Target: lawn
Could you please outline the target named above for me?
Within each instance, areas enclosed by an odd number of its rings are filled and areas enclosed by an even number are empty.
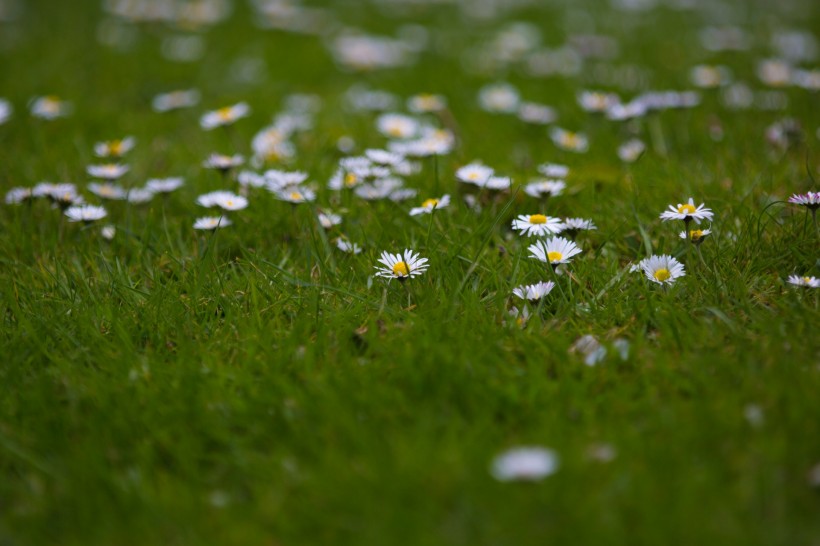
[[[422,545],[667,544],[820,545],[820,288],[793,284],[820,283],[820,231],[809,207],[788,200],[820,189],[820,11],[812,0],[764,1],[342,1],[0,0],[0,221],[0,545],[289,544]],[[559,236],[582,251],[559,265],[533,259],[531,246],[545,244],[552,260]],[[547,467],[502,469],[505,452],[529,445]],[[243,165],[221,170],[204,166],[211,153],[242,155]],[[175,90],[197,90],[169,112],[156,97]],[[546,295],[526,301],[513,290],[539,283]],[[590,220],[596,229],[567,230],[568,218]],[[534,236],[512,228],[516,220],[537,231]]]

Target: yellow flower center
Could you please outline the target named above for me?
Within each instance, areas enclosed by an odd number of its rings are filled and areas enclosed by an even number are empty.
[[[357,176],[353,173],[348,173],[345,177],[344,182],[345,186],[349,187],[354,185],[356,184],[358,180]]]
[[[688,204],[683,204],[678,206],[678,213],[690,215],[696,211],[696,208],[691,204],[686,203]]]
[[[552,263],[552,262],[556,262],[561,260],[563,258],[563,254],[560,252],[554,251],[552,251],[547,253],[548,260]]]
[[[565,147],[572,148],[577,147],[579,140],[577,134],[569,132],[562,135],[562,143]]]
[[[387,132],[390,136],[397,137],[401,137],[404,133],[402,124],[397,122],[392,124],[387,128]]]
[[[808,284],[809,282],[810,284],[811,278],[807,276],[805,277],[803,277],[803,281]]]
[[[112,141],[109,145],[109,149],[112,155],[121,155],[123,147],[123,143],[119,140],[114,140],[116,141]]]
[[[477,180],[479,175],[477,172],[472,172],[468,174],[467,177],[470,180]]]
[[[529,222],[532,224],[546,224],[548,219],[547,216],[539,214],[534,214],[529,217]]]
[[[395,264],[392,269],[393,274],[398,277],[404,277],[409,275],[409,266],[404,261],[400,261]]]
[[[701,240],[699,239],[703,238],[704,234],[703,230],[691,230],[690,232],[690,236],[691,240],[696,241]]]
[[[233,200],[227,200],[226,203],[227,206],[229,207],[233,206]]]
[[[302,196],[299,192],[291,192],[290,194],[290,198],[294,200],[299,200],[303,197]]]
[[[653,277],[660,282],[663,282],[669,279],[671,275],[668,269],[662,268],[654,272]]]
[[[432,198],[425,200],[422,204],[422,208],[433,208],[437,206],[439,202],[437,199]]]
[[[227,121],[231,119],[232,115],[232,108],[230,107],[224,107],[217,110],[217,114],[220,119],[224,121]]]

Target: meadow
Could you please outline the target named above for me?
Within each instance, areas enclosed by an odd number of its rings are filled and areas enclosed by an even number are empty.
[[[0,0],[0,307],[0,545],[258,544],[459,545],[625,544],[820,545],[820,289],[820,230],[813,215],[820,200],[820,11],[814,1],[601,0],[387,0],[304,2],[293,0]]]

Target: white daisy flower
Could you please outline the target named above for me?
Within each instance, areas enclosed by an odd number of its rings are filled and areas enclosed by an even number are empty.
[[[820,192],[813,192],[809,191],[804,194],[793,194],[788,200],[789,203],[795,204],[806,207],[810,210],[814,210],[820,207]]]
[[[686,240],[690,240],[697,245],[703,242],[704,239],[712,233],[710,229],[699,230],[698,228],[694,230],[685,230],[680,232],[679,235],[680,238]]]
[[[5,196],[5,204],[20,204],[29,200],[33,198],[33,192],[31,188],[15,187],[8,191]]]
[[[552,123],[557,119],[557,115],[554,109],[548,106],[530,102],[524,102],[520,104],[518,111],[518,118],[525,123],[540,125],[546,125]]]
[[[228,211],[235,211],[245,209],[248,205],[248,201],[245,197],[226,191],[215,191],[198,196],[196,201],[200,206],[207,207],[218,207]]]
[[[594,91],[583,91],[578,96],[578,103],[584,111],[594,113],[603,113],[620,103],[620,99],[617,94]]]
[[[723,66],[696,65],[691,69],[690,78],[693,85],[700,88],[714,88],[729,84],[732,78],[731,72],[727,67]]]
[[[91,205],[79,205],[68,207],[64,213],[68,218],[70,222],[78,222],[80,221],[88,223],[101,219],[107,216],[107,212],[104,207]]]
[[[121,178],[126,173],[129,171],[129,166],[120,164],[116,164],[110,163],[111,164],[93,165],[87,166],[86,170],[89,175],[94,178],[111,181]]]
[[[293,187],[284,188],[273,193],[277,199],[295,204],[314,201],[316,197],[315,192],[306,187],[292,186]]]
[[[226,217],[220,216],[218,217],[202,217],[197,219],[193,225],[193,228],[197,230],[216,230],[217,228],[230,226],[233,223]]]
[[[524,190],[526,194],[536,198],[547,197],[554,197],[562,194],[567,184],[561,180],[538,180],[525,185]]]
[[[13,112],[13,108],[10,102],[4,99],[0,99],[0,125],[6,123],[10,118]]]
[[[538,481],[556,472],[559,466],[559,458],[553,450],[540,447],[518,447],[509,450],[496,457],[492,462],[491,473],[496,480],[504,482],[515,481]]]
[[[152,200],[155,194],[150,190],[146,188],[133,188],[127,191],[127,202],[134,204],[139,204],[146,203]]]
[[[525,327],[530,317],[530,310],[525,304],[520,311],[516,306],[512,306],[508,312],[509,317],[515,320],[513,324],[521,328]],[[506,320],[504,324],[507,324]]]
[[[481,108],[487,112],[498,113],[513,113],[518,109],[520,102],[520,96],[518,90],[513,86],[507,83],[499,83],[483,86],[479,92],[479,103]]]
[[[168,177],[170,178],[156,179],[149,179],[146,184],[147,189],[155,193],[170,193],[178,189],[184,185],[184,179],[180,177]]]
[[[455,174],[457,179],[462,182],[475,185],[482,187],[486,182],[494,173],[494,169],[491,168],[479,163],[474,162],[459,168]]]
[[[641,261],[639,264],[647,278],[651,281],[662,285],[674,283],[676,279],[685,275],[685,271],[684,266],[673,257],[669,255],[654,255]]]
[[[264,173],[265,183],[265,187],[272,192],[276,192],[287,188],[291,186],[296,186],[302,184],[308,177],[308,173],[297,171],[290,172],[273,169],[269,169]]]
[[[71,107],[70,103],[63,101],[54,95],[34,98],[30,105],[30,111],[32,116],[47,120],[51,120],[69,115],[71,111]]]
[[[550,137],[556,146],[563,150],[581,153],[588,151],[589,145],[587,137],[582,133],[573,132],[557,127],[553,127],[550,131]]]
[[[534,214],[532,215],[519,215],[518,218],[512,221],[512,228],[517,231],[520,231],[522,236],[541,236],[559,233],[565,229],[565,225],[560,218],[551,217],[541,214]]]
[[[224,155],[216,153],[211,153],[203,163],[203,167],[217,170],[225,172],[244,163],[244,159],[242,155],[236,154],[232,156]]]
[[[342,217],[341,215],[329,212],[320,212],[316,215],[320,224],[323,228],[328,230],[342,222]]]
[[[565,230],[567,232],[576,232],[581,231],[596,230],[597,227],[592,220],[581,218],[564,218]]]
[[[395,113],[386,113],[378,117],[376,121],[378,131],[384,135],[392,139],[408,139],[414,137],[419,131],[419,123],[413,118],[406,115]]]
[[[79,205],[84,202],[75,185],[68,183],[54,184],[43,182],[36,185],[32,190],[33,197],[47,197],[60,206]]]
[[[411,209],[409,214],[412,216],[431,213],[435,210],[447,207],[450,203],[450,195],[445,195],[439,198],[431,198],[424,201],[420,207],[416,207]]]
[[[673,220],[682,220],[687,223],[694,219],[699,225],[701,221],[705,219],[711,221],[713,217],[713,212],[703,204],[695,207],[693,198],[689,198],[688,203],[680,204],[676,206],[670,205],[668,211],[661,212],[660,219],[664,221]]]
[[[121,186],[106,182],[107,183],[90,183],[87,185],[87,189],[94,194],[104,199],[115,200],[125,200],[129,193]]]
[[[428,157],[436,155],[446,155],[452,151],[455,141],[453,133],[445,129],[422,128],[422,137],[408,141],[391,141],[388,145],[389,151],[411,157]]]
[[[511,178],[506,176],[490,176],[485,182],[482,187],[492,190],[500,191],[505,190],[510,188],[512,183]]]
[[[512,292],[516,296],[523,299],[533,301],[537,301],[549,294],[556,284],[551,281],[546,282],[541,282],[531,285],[524,285],[514,288]]]
[[[101,233],[102,237],[109,241],[114,239],[116,232],[116,227],[111,224],[101,227]]]
[[[336,247],[340,250],[344,252],[353,254],[357,254],[361,253],[362,249],[357,243],[352,243],[348,240],[344,238],[338,238],[336,241]]]
[[[234,105],[225,107],[212,111],[206,113],[201,117],[200,122],[201,127],[206,130],[210,130],[218,127],[230,125],[240,119],[248,116],[250,112],[249,106],[245,102],[241,102]]]
[[[365,152],[365,157],[373,163],[380,165],[391,166],[391,167],[401,163],[405,160],[404,156],[386,150],[376,149],[367,149]]]
[[[534,244],[529,246],[528,249],[531,253],[530,257],[546,263],[556,266],[563,263],[569,263],[574,256],[583,251],[573,242],[563,237],[553,237],[545,241],[538,241]]]
[[[814,288],[820,287],[820,279],[813,276],[806,276],[790,275],[788,278],[788,282],[793,285],[801,287]]]
[[[117,158],[121,157],[128,152],[135,146],[136,141],[133,137],[129,136],[122,139],[102,142],[99,142],[94,145],[94,151],[97,156],[102,158],[106,158],[110,157]]]
[[[428,268],[428,258],[420,258],[419,254],[405,248],[404,253],[392,255],[385,250],[378,261],[383,265],[374,267],[378,270],[375,275],[386,278],[391,279],[395,278],[401,281],[423,274]]]
[[[159,94],[154,97],[152,101],[152,106],[155,111],[160,113],[178,109],[196,106],[199,102],[200,98],[200,92],[194,89],[188,90],[180,90]]]
[[[538,166],[537,169],[539,173],[549,178],[554,178],[565,179],[568,175],[570,170],[568,166],[559,164],[547,163]]]
[[[644,142],[638,139],[632,139],[619,146],[617,152],[618,156],[623,162],[630,163],[635,161],[644,153],[646,146]]]
[[[407,105],[408,110],[414,113],[423,113],[438,112],[443,110],[447,107],[447,102],[445,97],[441,95],[431,94],[419,94],[408,98]]]

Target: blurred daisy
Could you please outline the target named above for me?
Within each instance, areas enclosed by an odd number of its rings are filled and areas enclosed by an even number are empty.
[[[712,233],[710,229],[700,230],[696,229],[694,230],[682,231],[678,234],[680,238],[686,240],[691,240],[694,244],[698,245],[702,243],[704,239]]]
[[[152,106],[155,111],[160,112],[167,112],[173,110],[192,107],[198,104],[200,99],[200,92],[191,88],[190,90],[180,90],[159,94],[154,97],[152,101]]]
[[[87,166],[86,170],[89,175],[94,178],[111,181],[121,178],[126,173],[129,171],[129,167],[126,165],[110,163],[109,164],[95,165],[91,165]]]
[[[206,113],[201,117],[200,122],[201,127],[206,130],[210,130],[218,127],[230,125],[236,122],[236,121],[249,115],[250,109],[246,103],[241,102],[234,105],[225,107],[212,111]]]
[[[809,210],[813,211],[820,207],[820,192],[810,192],[810,191],[804,194],[793,194],[788,200],[789,203],[807,207]]]
[[[479,91],[479,103],[481,108],[487,112],[496,113],[513,113],[518,109],[520,102],[520,96],[518,90],[513,86],[507,83],[498,83],[485,86]]]
[[[664,221],[673,220],[682,220],[688,224],[693,218],[698,225],[703,220],[712,220],[713,216],[713,212],[703,204],[696,207],[694,204],[693,198],[689,198],[688,203],[680,204],[676,206],[670,205],[668,210],[660,214],[660,219]]]
[[[110,241],[115,237],[116,233],[116,226],[108,224],[110,225],[103,226],[101,230],[101,234],[103,238]]]
[[[551,281],[547,282],[541,282],[531,285],[524,285],[514,288],[512,292],[516,296],[523,299],[533,301],[537,301],[549,294],[556,284]]]
[[[134,204],[141,204],[149,202],[153,199],[155,194],[150,190],[146,188],[133,188],[127,191],[127,202]]]
[[[793,285],[801,287],[812,288],[816,288],[820,287],[820,279],[815,277],[791,275],[788,278],[788,282]]]
[[[616,105],[620,103],[620,99],[616,94],[593,91],[583,91],[578,96],[578,103],[584,111],[594,113],[602,113],[606,112]]]
[[[579,231],[585,231],[596,230],[597,227],[591,220],[582,218],[567,218],[563,220],[564,222],[564,233],[568,234],[573,238]]]
[[[277,199],[295,204],[314,201],[316,197],[315,192],[308,188],[304,187],[295,187],[291,187],[282,189],[274,193]]]
[[[490,176],[484,183],[481,187],[483,187],[487,189],[499,191],[508,189],[511,187],[512,181],[510,177],[506,176]]]
[[[69,206],[64,213],[68,218],[70,222],[77,222],[81,221],[86,223],[90,223],[103,218],[107,216],[107,211],[102,206],[86,205]]]
[[[365,152],[365,157],[371,162],[378,165],[388,166],[392,167],[401,163],[405,160],[403,155],[380,149],[367,149]]]
[[[669,255],[654,255],[641,261],[639,265],[646,276],[650,281],[663,285],[674,283],[676,279],[685,275],[685,271],[684,266],[673,257]]]
[[[248,200],[244,197],[228,191],[215,191],[198,196],[196,203],[204,207],[218,207],[228,211],[235,211],[245,209],[248,205]]]
[[[121,186],[110,183],[89,183],[87,189],[94,194],[104,199],[115,200],[123,200],[127,198],[128,192]]]
[[[33,192],[31,188],[15,187],[8,191],[5,196],[5,204],[20,204],[28,201],[33,198]]]
[[[538,166],[537,168],[538,172],[545,176],[549,178],[557,178],[564,179],[568,176],[569,172],[569,167],[565,165],[549,163],[545,163]]]
[[[549,264],[556,266],[563,263],[569,263],[574,256],[583,251],[573,242],[563,237],[554,237],[544,241],[538,241],[534,244],[529,246],[528,249],[531,253],[530,257]]]
[[[557,115],[554,109],[548,106],[530,102],[522,102],[518,110],[518,117],[522,122],[538,125],[546,125],[552,123],[557,119]]]
[[[408,110],[414,113],[423,113],[438,112],[444,110],[447,105],[446,98],[441,95],[429,94],[419,94],[408,98],[407,105]]]
[[[286,171],[271,169],[264,172],[265,186],[270,192],[276,192],[291,186],[296,186],[303,183],[308,177],[308,173],[299,171]]]
[[[216,230],[217,228],[230,226],[232,223],[228,218],[221,216],[217,217],[203,217],[196,219],[196,220],[193,226],[195,230]]]
[[[559,460],[557,454],[550,449],[539,447],[518,447],[509,450],[496,457],[492,462],[491,473],[496,480],[504,482],[515,481],[538,481],[556,472],[559,466]]]
[[[424,201],[420,207],[416,207],[411,209],[409,214],[412,216],[431,213],[435,210],[447,207],[450,203],[450,195],[445,195],[440,198],[431,198]]]
[[[136,142],[134,138],[129,136],[119,140],[115,140],[95,143],[94,148],[94,152],[99,157],[106,158],[110,157],[115,158],[121,157],[133,148]]]
[[[558,127],[553,127],[550,131],[550,137],[555,145],[563,150],[568,151],[583,153],[588,150],[588,140],[585,134],[568,131]]]
[[[4,99],[0,99],[0,125],[6,123],[10,118],[12,114],[13,110],[12,106],[10,102]]]
[[[560,233],[565,227],[560,218],[551,217],[541,214],[535,214],[531,215],[519,215],[518,218],[512,221],[512,228],[517,231],[520,231],[522,236],[541,236]]]
[[[513,319],[513,324],[521,328],[525,327],[530,318],[530,311],[525,304],[520,311],[516,306],[511,307],[508,313],[509,317]],[[507,324],[507,321],[503,321]]]
[[[231,169],[243,164],[244,160],[243,156],[236,154],[232,156],[224,155],[216,153],[211,153],[203,163],[203,167],[217,170],[225,173]]]
[[[351,242],[345,238],[340,237],[336,241],[336,247],[343,252],[350,253],[355,255],[361,253],[362,249],[358,244]]]
[[[731,81],[731,73],[727,67],[723,66],[695,65],[690,72],[690,78],[693,85],[700,88],[714,88],[729,84]]]
[[[324,229],[328,230],[341,223],[342,219],[341,215],[333,213],[327,212],[318,212],[317,217],[319,223]]]
[[[553,197],[560,195],[566,187],[566,183],[561,180],[539,180],[527,184],[524,188],[526,194],[536,198]]]
[[[61,100],[55,96],[45,96],[36,98],[30,103],[30,111],[32,116],[48,120],[52,120],[57,118],[66,116],[70,113],[71,109],[70,103]]]
[[[394,255],[384,251],[378,261],[382,266],[376,266],[377,271],[376,276],[403,281],[410,277],[418,276],[422,274],[428,269],[427,258],[422,258],[417,254],[406,248],[403,253]]]
[[[378,131],[389,138],[398,139],[408,139],[413,137],[419,132],[419,123],[413,118],[406,115],[395,113],[386,113],[378,117],[376,121]]]
[[[644,153],[646,146],[644,142],[638,139],[632,139],[619,146],[617,152],[618,156],[623,162],[630,163],[635,161]]]
[[[494,169],[491,168],[479,163],[474,162],[460,168],[456,172],[456,178],[462,182],[479,186],[483,186],[486,182],[494,173]]]
[[[184,179],[180,177],[168,177],[170,178],[156,179],[149,179],[146,184],[147,189],[155,193],[170,193],[178,189],[184,185]]]
[[[67,183],[54,184],[46,182],[43,182],[36,185],[32,190],[33,197],[46,197],[59,206],[63,208],[73,205],[79,205],[83,203],[85,199],[79,194],[75,184]]]

